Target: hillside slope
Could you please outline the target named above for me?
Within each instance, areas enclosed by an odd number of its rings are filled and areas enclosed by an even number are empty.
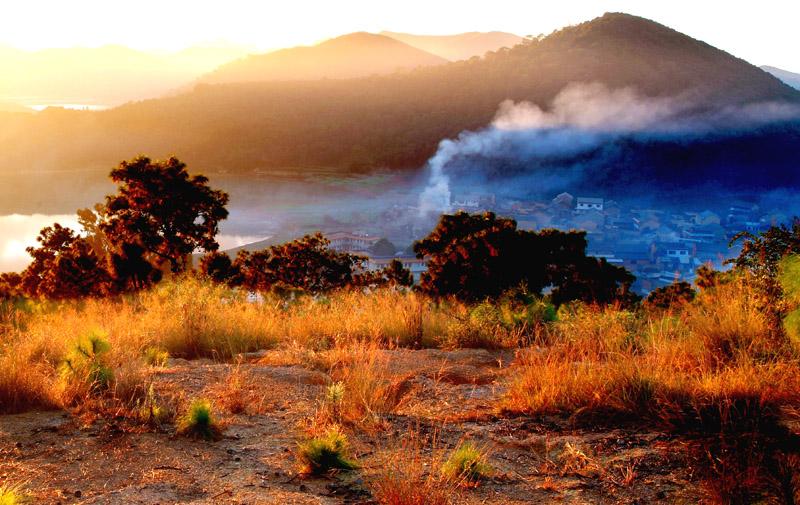
[[[445,63],[444,59],[411,46],[389,37],[361,32],[331,39],[314,46],[284,49],[264,54],[252,55],[229,63],[200,78],[200,82],[214,84],[244,82],[329,79],[335,79],[359,77],[377,74],[386,74],[401,70],[406,70]]]
[[[470,32],[453,35],[419,35],[387,31],[379,33],[451,61],[465,60],[476,56],[481,57],[490,51],[495,51],[503,47],[510,48],[522,42],[525,38],[509,33],[496,31],[492,32]]]
[[[800,90],[800,74],[792,72],[778,68],[769,66],[762,66],[761,69],[773,75],[788,85]]]
[[[648,96],[692,96],[699,107],[710,108],[761,101],[788,101],[800,103],[800,94],[771,75],[745,61],[654,22],[625,14],[608,15],[478,59],[422,68],[411,72],[346,80],[289,81],[197,86],[191,93],[130,104],[105,112],[51,111],[33,115],[0,117],[0,174],[23,174],[40,197],[56,172],[62,174],[60,182],[89,184],[88,179],[103,180],[109,169],[119,161],[143,152],[155,157],[177,154],[195,170],[244,174],[281,168],[328,167],[344,172],[382,167],[420,167],[435,151],[440,140],[455,137],[465,129],[479,129],[490,123],[503,99],[526,100],[545,106],[570,82],[602,82],[613,88],[631,86]],[[1,197],[21,198],[20,192],[5,185]]]

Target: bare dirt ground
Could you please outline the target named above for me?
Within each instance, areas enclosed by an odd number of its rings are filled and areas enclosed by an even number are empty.
[[[23,482],[38,503],[85,504],[303,504],[376,503],[369,489],[369,480],[380,475],[392,450],[397,450],[410,431],[436,438],[436,447],[445,452],[467,437],[488,448],[495,476],[477,487],[459,491],[452,502],[468,504],[495,503],[509,504],[526,503],[602,504],[699,503],[703,492],[692,475],[683,443],[662,433],[622,429],[608,430],[576,429],[564,420],[497,416],[497,401],[513,372],[514,353],[477,350],[446,351],[430,350],[387,351],[391,373],[406,378],[410,390],[398,411],[387,417],[380,430],[347,431],[362,469],[323,478],[299,477],[295,450],[324,393],[328,377],[323,372],[298,366],[266,365],[257,356],[238,366],[247,379],[247,409],[241,414],[217,413],[226,426],[223,439],[213,443],[174,436],[174,429],[149,431],[130,429],[124,420],[108,416],[94,418],[61,412],[40,412],[0,417],[0,481]],[[181,396],[219,398],[221,387],[235,365],[204,361],[171,360],[168,367],[153,372],[157,390]]]

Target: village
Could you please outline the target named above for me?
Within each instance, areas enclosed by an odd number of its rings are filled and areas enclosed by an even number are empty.
[[[693,282],[698,267],[707,263],[718,269],[724,267],[724,261],[738,254],[738,244],[729,245],[736,234],[742,232],[758,233],[773,225],[788,222],[790,216],[775,210],[763,210],[756,203],[732,200],[719,210],[702,209],[681,211],[627,206],[610,199],[574,195],[564,192],[547,201],[502,199],[493,194],[457,194],[451,197],[451,212],[462,210],[473,213],[491,211],[501,216],[515,218],[519,229],[539,230],[548,228],[586,230],[589,255],[605,258],[609,263],[624,267],[634,274],[637,280],[633,287],[638,294],[645,295],[654,289],[679,281]],[[375,217],[353,215],[348,223],[325,223],[322,229],[334,249],[368,256],[367,268],[380,269],[396,257],[413,273],[416,281],[425,269],[425,261],[415,257],[411,244],[427,234],[438,218],[438,214],[420,217],[418,209],[412,206],[396,205]]]

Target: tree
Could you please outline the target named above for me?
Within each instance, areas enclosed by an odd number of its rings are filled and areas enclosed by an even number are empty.
[[[217,283],[224,283],[229,282],[236,277],[236,270],[233,266],[233,263],[229,255],[223,252],[216,251],[205,254],[201,259],[199,265],[199,270],[202,275]]]
[[[546,230],[539,232],[517,230],[515,220],[497,217],[491,212],[474,215],[462,212],[451,215],[443,215],[435,228],[428,237],[414,244],[414,250],[419,258],[427,258],[428,270],[421,276],[420,289],[435,297],[454,296],[467,301],[498,297],[510,289],[522,286],[529,292],[539,294],[545,287],[553,286],[560,301],[591,298],[592,302],[607,303],[618,296],[627,296],[628,289],[634,278],[627,271],[585,256],[586,243],[585,232]]]
[[[406,287],[412,286],[414,282],[413,274],[409,269],[405,268],[400,260],[396,259],[393,259],[381,272],[381,277],[390,285]]]
[[[651,308],[666,309],[677,308],[692,302],[696,296],[696,292],[688,282],[682,281],[676,282],[669,285],[660,287],[650,292],[645,301],[645,305]]]
[[[781,259],[788,255],[800,253],[800,219],[794,218],[790,228],[783,224],[776,226],[772,226],[768,229],[755,235],[749,232],[741,232],[735,235],[730,243],[731,246],[742,240],[742,249],[737,258],[727,261],[726,264],[732,264],[736,269],[745,270],[757,277],[774,279],[778,272]]]
[[[380,257],[387,257],[396,255],[397,250],[396,246],[386,238],[382,238],[372,246],[369,251],[372,255]]]
[[[0,301],[10,299],[20,295],[20,291],[21,279],[21,275],[17,273],[2,273],[0,276]]]
[[[624,306],[629,306],[638,302],[640,298],[630,290],[636,277],[624,268],[613,265],[607,262],[605,258],[584,257],[574,263],[559,266],[554,282],[555,286],[551,294],[553,304],[558,305],[575,300],[602,305],[618,304]]]
[[[253,291],[267,291],[286,287],[300,289],[313,294],[329,291],[333,289],[354,285],[358,279],[358,270],[362,269],[365,258],[347,253],[337,252],[329,247],[330,242],[319,233],[287,243],[273,246],[257,252],[240,251],[233,263],[232,269],[238,273],[234,282]]]
[[[129,161],[123,161],[110,175],[112,180],[119,185],[117,193],[107,197],[101,222],[98,227],[119,250],[123,244],[134,244],[142,249],[142,255],[158,266],[166,264],[172,272],[183,272],[189,265],[190,255],[196,250],[215,251],[219,248],[214,236],[218,233],[219,223],[229,215],[224,206],[229,202],[227,193],[209,188],[207,178],[201,175],[190,176],[184,163],[173,157],[165,161],[151,161],[148,157],[141,156]]]
[[[30,265],[21,273],[20,288],[27,296],[57,299],[76,298],[88,296],[99,296],[107,293],[110,287],[111,276],[86,239],[79,236],[71,229],[57,223],[52,226],[42,229],[37,239],[40,247],[30,247],[26,249],[33,259]]]

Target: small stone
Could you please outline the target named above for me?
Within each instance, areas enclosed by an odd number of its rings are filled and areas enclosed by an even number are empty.
[[[80,490],[76,490],[74,493],[74,495],[76,498],[80,498],[82,496],[82,492]]]
[[[305,484],[301,484],[299,487],[299,489],[302,493],[303,492],[307,491],[307,486]]]

